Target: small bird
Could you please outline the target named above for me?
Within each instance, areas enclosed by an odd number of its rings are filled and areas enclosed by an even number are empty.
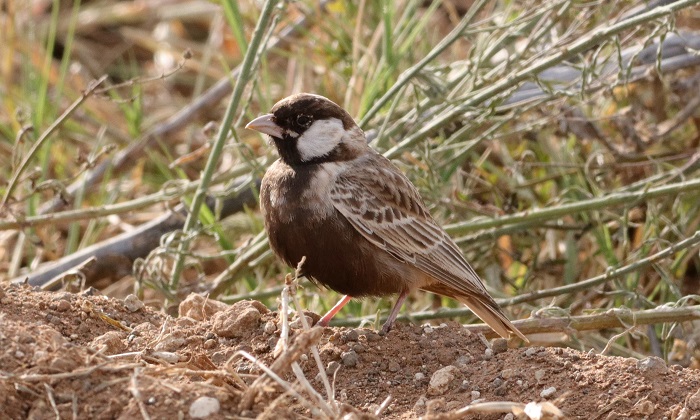
[[[490,295],[455,243],[430,215],[416,188],[403,173],[388,160],[369,146],[365,134],[345,110],[327,98],[315,94],[301,93],[285,98],[274,105],[270,112],[251,121],[245,127],[269,135],[280,156],[264,174],[260,191],[260,205],[271,248],[280,259],[293,268],[306,256],[301,273],[315,283],[324,285],[345,295],[318,323],[324,326],[353,297],[400,295],[382,329],[385,333],[390,330],[407,295],[413,290],[420,289],[455,299],[465,304],[497,333],[506,339],[513,333],[527,342],[526,337],[510,322]]]

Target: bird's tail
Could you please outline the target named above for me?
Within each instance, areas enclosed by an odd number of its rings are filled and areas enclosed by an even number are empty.
[[[505,315],[495,302],[489,298],[490,302],[484,302],[484,299],[471,296],[460,295],[453,297],[471,309],[479,318],[487,324],[497,333],[502,337],[508,339],[511,333],[516,335],[528,344],[529,342],[525,335],[518,330]]]

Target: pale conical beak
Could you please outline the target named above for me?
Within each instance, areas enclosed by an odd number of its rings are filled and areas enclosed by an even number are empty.
[[[284,133],[283,129],[279,126],[273,121],[273,114],[266,114],[256,118],[247,124],[245,128],[257,131],[278,138],[282,138]]]

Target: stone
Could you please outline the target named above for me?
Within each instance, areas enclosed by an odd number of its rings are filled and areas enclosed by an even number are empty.
[[[428,395],[433,396],[442,395],[448,391],[451,384],[459,373],[459,369],[454,366],[447,366],[435,372],[431,377],[428,388]]]
[[[126,350],[127,347],[122,338],[123,333],[116,331],[110,331],[93,339],[89,347],[91,347],[105,355],[112,355],[120,353]]]
[[[222,302],[205,298],[198,294],[192,293],[184,300],[180,304],[178,308],[178,313],[180,317],[187,316],[199,321],[203,321],[210,318],[218,312],[225,310],[230,306]]]
[[[195,418],[206,418],[210,416],[219,412],[220,408],[220,403],[218,399],[211,397],[202,396],[198,398],[190,405],[189,412],[190,417]]]
[[[225,310],[217,313],[213,316],[212,323],[213,332],[220,337],[229,338],[243,337],[259,327],[262,314],[260,306],[267,312],[269,311],[259,302],[253,301],[240,301],[232,305]]]
[[[136,312],[142,309],[145,305],[145,304],[134,295],[133,294],[129,294],[124,300],[124,307],[130,312]]]

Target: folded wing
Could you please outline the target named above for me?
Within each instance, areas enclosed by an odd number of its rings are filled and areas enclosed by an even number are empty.
[[[335,208],[368,240],[401,261],[413,265],[437,281],[436,287],[425,287],[430,291],[453,297],[464,303],[501,335],[505,337],[512,332],[527,340],[508,320],[488,293],[479,277],[463,257],[461,251],[450,237],[434,220],[426,209],[418,192],[408,179],[380,154],[370,154],[362,158],[369,161],[352,165],[337,178],[330,197]]]

